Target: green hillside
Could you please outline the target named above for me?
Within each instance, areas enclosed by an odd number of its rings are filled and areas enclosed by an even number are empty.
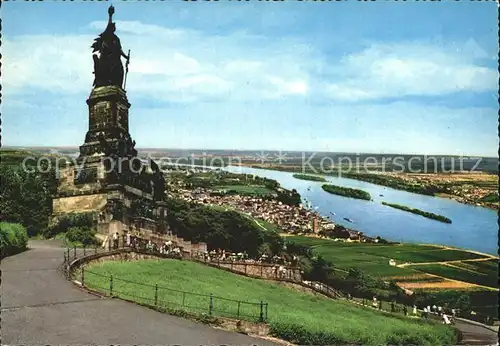
[[[164,289],[158,289],[158,301],[167,306],[173,307],[190,306],[205,312],[208,305],[206,296],[197,296],[181,293],[185,291],[205,295],[214,294],[214,314],[237,308],[236,302],[225,302],[217,297],[258,303],[262,301],[268,303],[268,319],[273,335],[300,344],[361,344],[365,345],[386,344],[408,344],[431,345],[456,343],[456,336],[454,330],[441,324],[381,313],[373,310],[360,308],[344,301],[334,300],[297,291],[266,281],[241,276],[193,262],[173,260],[150,260],[137,262],[106,262],[91,266],[85,276],[85,281],[88,286],[106,290],[109,286],[109,274],[113,275],[113,289],[117,295],[138,301],[151,302],[154,297],[155,284]],[[254,307],[248,307],[247,315],[252,315],[251,309],[258,309],[258,304]],[[130,282],[139,282],[150,286],[137,285]]]

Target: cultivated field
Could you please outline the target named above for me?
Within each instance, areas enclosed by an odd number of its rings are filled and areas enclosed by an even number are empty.
[[[312,246],[314,251],[321,255],[335,266],[342,269],[358,268],[373,276],[402,282],[411,277],[411,287],[429,288],[462,287],[487,286],[493,289],[498,288],[497,279],[497,267],[498,259],[460,250],[444,248],[430,245],[404,244],[368,244],[336,242],[331,240],[307,237],[293,236],[286,239],[305,245]],[[389,266],[389,259],[396,260],[396,266]],[[463,283],[448,281],[443,279],[463,281]]]
[[[169,260],[148,260],[137,262],[106,262],[90,266],[89,271],[107,276],[114,274],[113,288],[117,295],[123,295],[127,298],[144,302],[153,298],[155,283],[160,287],[170,287],[170,291],[159,290],[158,300],[168,302],[177,307],[181,306],[183,294],[175,291],[184,291],[207,295],[211,293],[215,296],[258,303],[262,301],[268,303],[268,318],[273,335],[301,344],[319,343],[334,344],[362,344],[366,345],[385,344],[408,344],[431,345],[456,343],[455,332],[450,328],[436,323],[408,318],[401,315],[391,315],[359,307],[344,301],[333,300],[319,296],[293,290],[275,283],[244,277],[189,261]],[[85,275],[86,284],[92,287],[109,287],[109,279],[100,276],[89,274]],[[218,305],[221,300],[214,298],[214,310],[237,309],[237,304]],[[197,305],[195,295],[187,295],[191,300],[183,305]],[[199,298],[205,312],[207,303],[206,296]],[[140,282],[151,286],[138,286],[130,282]]]

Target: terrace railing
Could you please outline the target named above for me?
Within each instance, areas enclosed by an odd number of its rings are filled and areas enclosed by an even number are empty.
[[[263,322],[267,322],[268,304],[262,301],[258,302],[251,302],[231,299],[212,294],[200,294],[181,290],[156,284],[147,284],[118,277],[111,274],[105,275],[86,269],[82,267],[79,274],[80,280],[82,286],[110,297],[117,297],[139,303],[143,305],[170,310],[181,310],[198,314],[205,313],[211,316],[219,316]]]
[[[89,256],[100,254],[110,254],[120,253],[124,248],[109,250],[95,246],[82,248],[67,248],[64,254],[64,259],[61,270],[68,280],[75,279],[85,288],[105,296],[116,297],[152,307],[170,310],[180,310],[192,313],[205,313],[210,316],[220,316],[262,322],[267,322],[269,303],[263,301],[257,302],[252,302],[227,298],[214,294],[200,294],[155,284],[149,284],[133,281],[112,275],[105,275],[80,267],[77,272],[72,272],[71,263]],[[166,258],[179,258],[175,255],[166,255],[138,249],[126,248],[142,254],[159,255]]]

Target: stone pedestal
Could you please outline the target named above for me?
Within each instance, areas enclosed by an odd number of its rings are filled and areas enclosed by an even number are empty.
[[[65,169],[60,173],[57,193],[53,200],[54,216],[60,216],[72,212],[78,213],[85,212],[94,213],[97,221],[97,231],[103,236],[111,236],[117,232],[121,235],[135,219],[147,219],[151,221],[144,224],[141,228],[143,232],[153,232],[158,235],[168,230],[166,222],[166,204],[162,201],[154,201],[155,195],[151,187],[158,183],[158,176],[150,173],[150,168],[145,166],[139,159],[129,132],[128,120],[130,104],[123,89],[117,86],[111,85],[94,88],[87,100],[89,112],[89,127],[77,161],[77,165]]]
[[[89,112],[89,129],[85,137],[85,142],[80,148],[79,162],[86,160],[94,161],[104,155],[104,149],[99,140],[98,136],[102,133],[111,148],[115,150],[119,150],[119,142],[131,143],[132,141],[129,132],[129,112],[130,104],[127,99],[125,91],[120,87],[111,85],[109,86],[98,87],[93,89],[87,101]]]

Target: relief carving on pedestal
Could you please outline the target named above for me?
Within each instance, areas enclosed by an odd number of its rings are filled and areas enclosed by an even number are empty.
[[[94,128],[103,128],[112,125],[111,112],[111,108],[109,102],[99,102],[92,107],[93,121],[91,122],[93,126],[91,127]]]

